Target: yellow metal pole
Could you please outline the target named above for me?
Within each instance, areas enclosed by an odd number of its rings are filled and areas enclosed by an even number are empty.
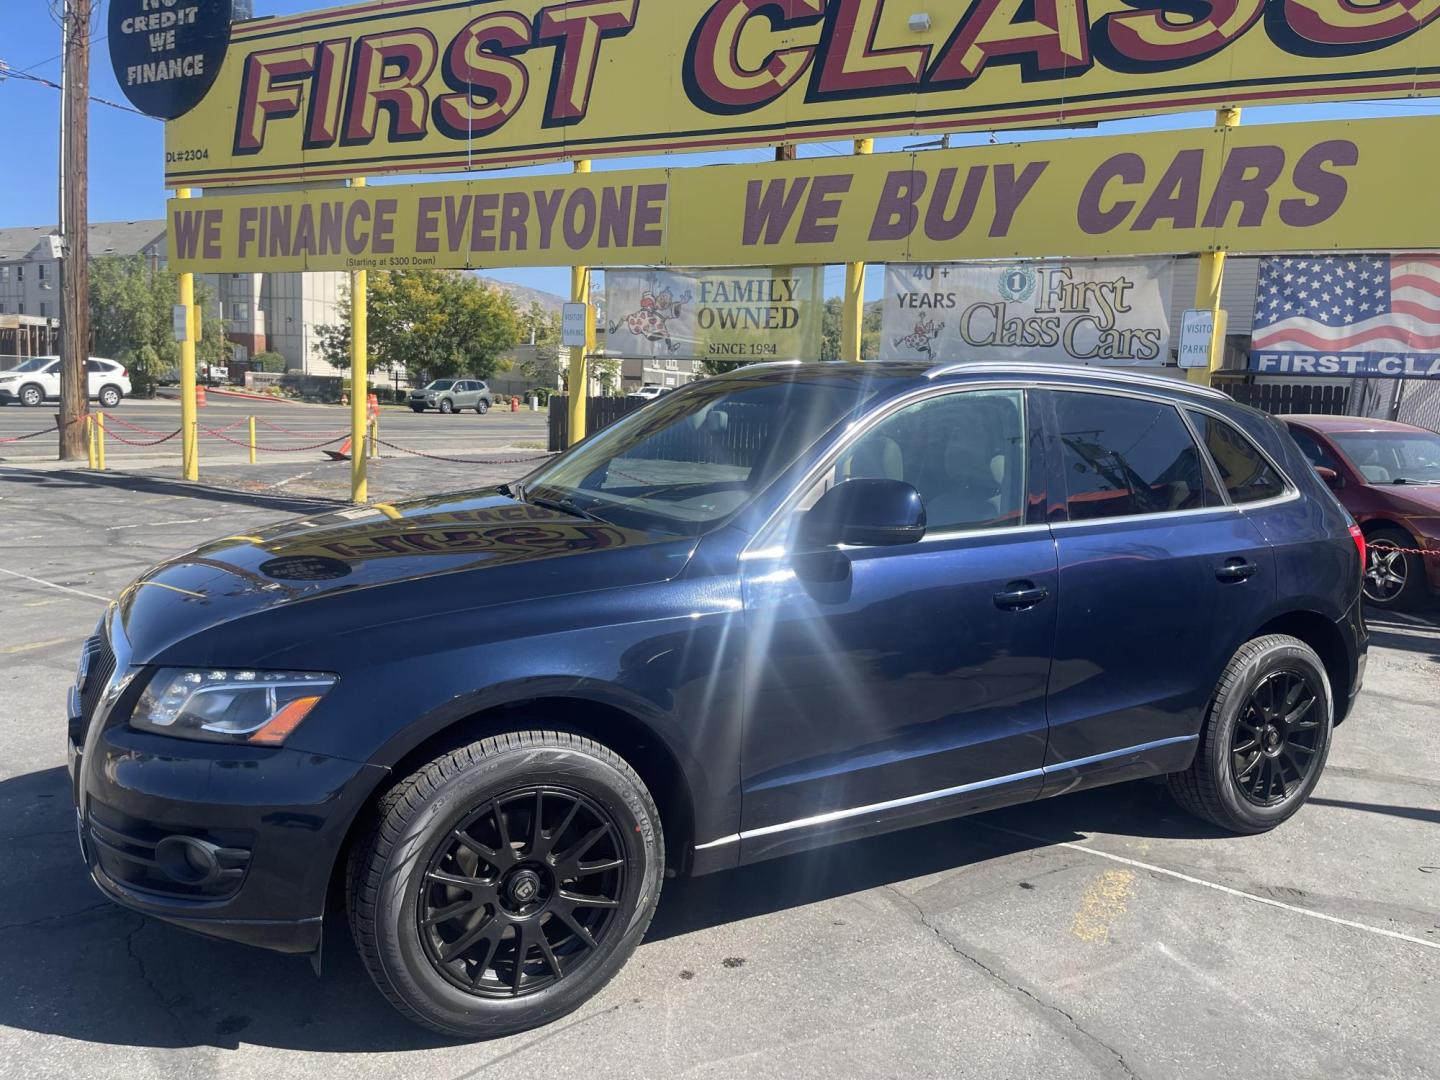
[[[94,470],[96,466],[96,457],[95,434],[93,418],[93,414],[86,413],[85,419],[86,438],[87,448],[87,462],[88,468]]]
[[[105,450],[105,413],[102,411],[95,414],[96,452],[96,463],[99,471],[105,471],[106,467]]]
[[[1197,283],[1194,305],[1197,310],[1211,311],[1215,332],[1211,340],[1209,359],[1206,367],[1188,369],[1188,381],[1209,386],[1213,374],[1223,362],[1225,338],[1221,300],[1226,254],[1223,250],[1200,253],[1197,271]],[[1216,127],[1223,129],[1238,127],[1241,122],[1241,109],[1227,108],[1216,111]]]
[[[248,418],[249,450],[249,463],[253,465],[257,462],[256,420],[253,415]]]
[[[352,313],[351,340],[351,422],[352,502],[363,503],[368,501],[367,427],[368,373],[368,316],[367,299],[368,275],[366,270],[354,270],[351,275],[351,309]],[[365,187],[365,181],[362,177],[351,180],[351,187]]]
[[[568,385],[569,389],[569,445],[574,445],[582,440],[586,433],[588,385],[587,370],[587,356],[593,350],[594,332],[592,315],[589,321],[586,346],[571,349]],[[572,271],[572,302],[590,304],[591,278],[590,268],[583,266],[573,266]],[[577,160],[574,164],[575,174],[587,174],[591,172],[591,163],[587,160]]]
[[[185,310],[185,334],[180,346],[180,368],[182,447],[182,473],[185,480],[198,481],[198,421],[196,401],[196,344],[194,337],[198,322],[194,308],[194,279],[191,273],[181,273],[178,280],[179,290],[179,303]],[[191,189],[181,188],[175,192],[178,199],[191,198]]]
[[[843,310],[841,349],[841,360],[858,363],[862,361],[862,344],[867,266],[863,261],[846,264],[846,277]],[[855,155],[870,155],[873,151],[873,139],[861,139],[854,142]]]

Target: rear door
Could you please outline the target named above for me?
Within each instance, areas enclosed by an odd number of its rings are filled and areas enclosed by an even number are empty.
[[[1059,593],[1055,647],[1048,702],[1047,794],[1095,782],[1184,766],[1193,752],[1202,716],[1224,664],[1271,607],[1276,590],[1273,556],[1262,534],[1233,504],[1182,412],[1167,401],[1125,391],[1049,391],[1055,486],[1064,493],[1065,520],[1053,524],[1058,557]]]

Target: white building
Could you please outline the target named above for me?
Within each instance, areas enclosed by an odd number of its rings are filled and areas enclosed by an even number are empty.
[[[289,370],[320,376],[339,373],[318,355],[318,327],[340,322],[338,303],[348,275],[339,272],[200,275],[197,280],[219,305],[219,311],[206,313],[223,317],[238,360],[268,351],[283,354]],[[60,312],[58,265],[52,247],[53,226],[0,229],[0,315],[24,315],[58,319]],[[166,257],[166,223],[162,220],[91,223],[88,233],[91,258],[140,255],[163,267]]]

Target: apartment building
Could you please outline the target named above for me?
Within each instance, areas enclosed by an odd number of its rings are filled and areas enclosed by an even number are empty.
[[[341,273],[234,274],[202,275],[198,279],[219,309],[206,314],[225,318],[235,358],[242,360],[266,350],[285,356],[289,370],[316,375],[334,375],[338,371],[317,355],[318,327],[339,322],[338,304],[348,275]],[[22,315],[57,320],[60,314],[59,267],[53,243],[53,225],[0,229],[0,315]],[[141,255],[164,266],[166,255],[166,222],[158,219],[92,223],[88,231],[91,258]]]

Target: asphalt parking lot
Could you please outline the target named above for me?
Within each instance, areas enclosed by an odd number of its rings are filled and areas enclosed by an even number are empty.
[[[0,783],[0,1075],[35,1077],[309,1077],[314,1075],[464,1077],[533,1075],[605,1077],[1192,1077],[1440,1077],[1440,725],[1440,615],[1376,618],[1367,685],[1354,716],[1338,730],[1328,769],[1310,805],[1278,832],[1245,840],[1219,836],[1172,808],[1157,785],[1133,784],[983,815],[667,886],[647,941],[613,984],[576,1014],[547,1029],[488,1044],[452,1044],[409,1026],[372,989],[339,923],[330,928],[321,978],[305,962],[200,939],[106,903],[82,872],[64,768],[63,705],[78,651],[108,599],[150,563],[197,542],[317,506],[313,498],[342,490],[348,466],[320,466],[303,482],[296,467],[224,466],[206,474],[212,487],[178,486],[168,464],[138,478],[12,463],[0,465],[0,727],[7,739]],[[376,467],[384,498],[500,480],[529,465],[461,465],[403,460]],[[486,427],[496,416],[444,418]]]

